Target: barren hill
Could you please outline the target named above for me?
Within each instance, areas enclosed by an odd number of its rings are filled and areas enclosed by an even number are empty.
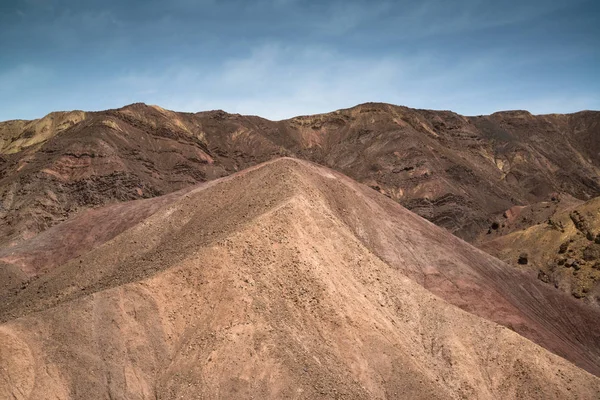
[[[600,390],[600,313],[564,294],[514,270],[398,205],[392,200],[336,172],[301,160],[279,159],[165,198],[128,203],[113,213],[82,214],[67,227],[42,241],[46,246],[64,239],[66,245],[83,239],[68,232],[96,219],[105,227],[113,223],[126,230],[111,239],[106,237],[88,242],[90,250],[59,265],[50,263],[42,275],[20,288],[6,292],[0,310],[0,397],[35,398],[59,397],[90,398],[427,398],[598,398]],[[132,212],[137,216],[121,224],[116,222]],[[47,257],[59,256],[58,251],[48,250]],[[23,264],[11,264],[20,272]]]
[[[583,201],[600,194],[600,140],[600,112],[584,112],[568,115],[535,116],[523,111],[503,112],[488,116],[468,117],[445,111],[417,110],[385,104],[366,104],[321,115],[299,117],[276,122],[257,117],[234,115],[219,111],[196,113],[179,113],[141,104],[134,104],[120,109],[97,112],[54,113],[35,121],[10,121],[0,124],[0,243],[7,245],[26,239],[91,207],[170,193],[196,183],[214,179],[280,156],[294,156],[326,165],[372,187],[422,216],[467,240],[471,240],[486,232],[494,220],[509,208],[548,201],[556,191]]]
[[[600,198],[596,198],[584,203],[570,206],[560,211],[549,214],[543,222],[484,242],[480,245],[482,249],[516,267],[530,272],[544,282],[596,306],[600,306]],[[519,219],[519,214],[511,215],[511,219]]]

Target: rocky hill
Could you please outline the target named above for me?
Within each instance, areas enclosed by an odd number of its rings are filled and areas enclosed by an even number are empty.
[[[46,231],[46,257],[59,262],[47,263],[44,272],[12,264],[15,272],[38,277],[3,291],[0,313],[0,397],[43,398],[47,396],[78,398],[338,398],[350,399],[399,398],[424,399],[471,398],[489,399],[506,398],[598,398],[600,387],[600,312],[480,251],[373,190],[337,172],[302,160],[285,158],[261,164],[232,175],[163,197],[93,210]],[[68,258],[53,244],[64,243],[67,249],[77,248],[79,243],[86,242],[87,250]],[[99,227],[95,241],[74,232]],[[122,232],[111,238],[101,233],[112,225]]]
[[[179,113],[141,104],[134,104],[120,109],[97,112],[54,113],[35,121],[9,121],[0,124],[0,240],[3,245],[11,245],[31,237],[85,209],[123,201],[153,197],[175,191],[196,183],[211,180],[280,156],[292,156],[313,161],[342,172],[380,192],[460,237],[471,241],[486,233],[505,211],[515,206],[525,206],[550,200],[557,194],[584,201],[600,194],[600,168],[600,112],[583,112],[574,114],[534,116],[524,111],[501,112],[489,116],[465,117],[451,112],[419,110],[385,104],[366,104],[321,115],[299,117],[276,122],[257,117],[228,114],[224,112]]]
[[[600,306],[600,197],[587,202],[569,207],[559,212],[549,214],[543,222],[484,242],[479,246],[485,251],[524,271],[529,271],[542,281],[589,303],[595,306]],[[509,216],[508,220],[516,220],[521,217],[516,213]]]

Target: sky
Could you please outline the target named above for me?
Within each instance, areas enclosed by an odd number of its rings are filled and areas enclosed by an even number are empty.
[[[600,110],[600,0],[453,0],[392,1],[360,0],[261,0],[253,1],[231,0],[128,0],[1,0],[0,5],[0,120],[38,118],[52,111],[78,109],[91,111],[115,108],[138,101],[174,110],[192,112],[219,109],[234,113],[258,115],[275,120],[301,115],[327,112],[367,102],[384,102],[418,108],[451,110],[466,115],[489,114],[499,110],[526,109],[535,114],[576,112],[585,109]]]

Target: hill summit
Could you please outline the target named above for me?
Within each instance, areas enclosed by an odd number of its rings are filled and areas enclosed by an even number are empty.
[[[596,398],[600,393],[600,313],[562,293],[551,289],[464,242],[409,211],[387,197],[335,171],[304,161],[283,157],[170,196],[115,237],[93,244],[91,251],[49,268],[22,288],[8,290],[0,307],[0,397],[43,398],[52,392],[55,397],[90,398],[401,398]],[[98,218],[120,220],[120,212],[93,214]],[[56,239],[78,240],[65,229]],[[132,202],[127,212],[148,203]]]

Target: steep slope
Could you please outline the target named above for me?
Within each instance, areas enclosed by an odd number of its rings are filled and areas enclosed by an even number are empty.
[[[156,398],[473,398],[594,398],[600,396],[600,380],[512,331],[487,320],[497,321],[595,374],[600,374],[600,317],[598,312],[517,272],[408,211],[386,197],[335,172],[300,160],[280,159],[201,186],[178,196],[146,219],[93,250],[51,270],[16,293],[9,293],[0,306],[1,395],[28,398],[63,397]]]
[[[485,251],[517,267],[534,274],[542,281],[574,296],[585,300],[595,306],[600,306],[600,198],[596,198],[577,206],[573,206],[548,218],[546,222],[484,242],[479,246]]]
[[[526,112],[505,112],[479,117],[464,117],[451,112],[419,110],[382,104],[367,104],[325,115],[292,119],[291,126],[298,125],[301,132],[311,131],[316,143],[309,159],[336,169],[384,193],[413,211],[465,239],[470,240],[487,231],[493,221],[507,209],[516,205],[525,205],[550,200],[554,192],[566,193],[581,199],[588,199],[599,194],[600,157],[587,144],[591,139],[596,144],[600,129],[600,112],[586,112],[570,115],[534,116]]]
[[[190,135],[175,125],[175,119],[167,120],[174,125],[169,128],[158,127],[150,122],[145,125],[129,116],[126,110],[103,113],[88,113],[84,120],[46,141],[43,145],[27,148],[20,153],[5,155],[3,169],[0,175],[0,193],[2,197],[0,236],[4,243],[17,242],[31,237],[53,225],[66,219],[82,210],[116,202],[152,197],[175,191],[206,179],[212,179],[229,173],[214,164],[200,139]]]
[[[0,245],[16,244],[90,207],[166,194],[196,183],[221,177],[276,157],[292,155],[326,165],[372,187],[433,222],[468,240],[478,238],[506,209],[550,200],[555,192],[584,200],[600,195],[599,142],[600,112],[585,112],[569,115],[534,116],[526,112],[507,112],[478,117],[464,117],[451,112],[418,110],[384,104],[367,104],[326,114],[300,117],[278,122],[215,111],[192,114],[171,112],[156,106],[134,104],[118,110],[77,114],[77,118],[55,119],[55,128],[44,130],[48,123],[19,121],[0,123],[0,213]]]
[[[57,112],[51,113],[43,118],[31,121],[19,120],[7,121],[0,124],[0,154],[9,154],[19,152],[27,148],[41,144],[82,121],[87,116],[83,111],[73,111],[71,112]]]
[[[547,223],[566,211],[585,203],[585,201],[577,199],[569,195],[554,193],[548,201],[543,201],[526,205],[514,206],[504,211],[501,216],[497,216],[488,230],[482,233],[471,242],[475,244],[488,242],[493,239],[543,223]]]
[[[170,194],[149,199],[138,200],[120,203],[85,211],[72,219],[49,229],[31,239],[19,243],[13,246],[0,249],[0,264],[7,274],[0,284],[0,297],[4,291],[13,290],[51,269],[85,253],[97,247],[135,225],[154,213],[161,207],[170,203],[193,188],[189,187]]]

